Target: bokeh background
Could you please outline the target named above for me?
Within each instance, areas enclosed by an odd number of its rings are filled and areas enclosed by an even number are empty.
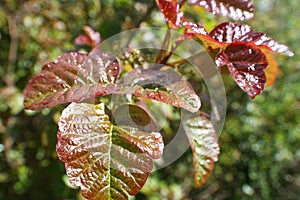
[[[144,0],[84,0],[80,1],[66,0],[41,1],[37,0],[0,0],[0,196],[0,200],[82,199],[78,188],[73,188],[68,182],[63,163],[58,160],[55,150],[58,118],[63,107],[57,107],[34,112],[24,110],[22,91],[29,79],[40,71],[43,64],[54,60],[61,54],[82,48],[73,44],[74,38],[82,32],[82,25],[89,25],[101,33],[103,39],[127,29],[142,26],[165,27],[165,23],[154,1]],[[221,152],[213,174],[205,186],[199,189],[193,188],[192,159],[189,151],[173,164],[152,174],[145,186],[134,199],[196,199],[300,199],[300,64],[299,60],[300,50],[300,4],[299,0],[254,0],[256,8],[254,19],[245,22],[254,27],[255,31],[265,32],[274,39],[288,45],[295,53],[295,57],[276,56],[280,69],[276,83],[253,100],[238,88],[230,76],[224,76],[227,93],[227,115],[225,125],[219,140]],[[213,16],[200,9],[194,9],[188,15],[210,27],[228,19]]]

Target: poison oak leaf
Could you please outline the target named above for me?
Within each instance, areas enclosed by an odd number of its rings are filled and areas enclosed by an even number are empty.
[[[227,65],[228,70],[233,77],[238,86],[242,89],[252,98],[258,95],[263,91],[266,80],[266,77],[264,71],[268,64],[267,59],[264,53],[258,48],[255,48],[252,46],[238,43],[234,43],[229,45],[226,49],[217,55],[216,60],[216,64],[219,66]]]
[[[197,112],[201,105],[200,99],[186,80],[182,80],[182,78],[180,75],[173,72],[152,70],[136,69],[126,74],[124,78],[124,82],[128,88],[133,88],[127,92],[139,97],[145,97],[154,100],[169,104],[175,106],[183,108],[191,112]]]
[[[261,93],[264,87],[266,80],[265,74],[263,70],[268,64],[272,65],[266,70],[267,74],[267,78],[271,79],[267,82],[266,86],[272,84],[275,80],[277,64],[275,59],[269,54],[272,52],[284,54],[289,56],[293,56],[293,53],[287,46],[277,42],[272,39],[264,33],[256,32],[253,31],[250,26],[236,23],[224,22],[215,27],[210,33],[207,33],[202,26],[191,23],[185,23],[185,34],[189,37],[198,37],[205,43],[208,48],[217,49],[221,52],[217,56],[215,60],[218,66],[227,65],[230,72],[239,86],[252,98]],[[238,48],[242,48],[239,51]]]
[[[177,28],[182,26],[182,22],[183,14],[180,10],[179,5],[177,0],[156,0],[156,2],[158,5],[158,6],[163,14],[165,19],[168,23],[171,28]]]
[[[209,34],[212,38],[218,42],[223,44],[225,46],[234,42],[240,42],[250,44],[257,47],[270,51],[277,53],[284,54],[288,56],[293,56],[293,53],[287,46],[276,41],[271,38],[264,33],[260,32],[254,32],[250,26],[243,24],[228,22],[224,22],[215,27]]]
[[[231,18],[235,20],[246,20],[252,18],[254,15],[254,7],[252,1],[253,0],[189,0],[188,2],[192,5],[200,6],[205,8],[207,11],[212,13],[216,15],[220,15]]]
[[[194,36],[198,37],[208,46],[215,48],[217,47],[222,48],[226,48],[229,44],[237,42],[255,46],[264,50],[287,55],[289,56],[293,56],[293,53],[287,46],[276,41],[271,38],[264,33],[258,32],[254,32],[250,26],[243,24],[228,22],[224,22],[215,27],[210,33],[207,33],[203,26],[191,23],[184,23],[185,27],[185,34],[190,37]]]
[[[94,31],[91,27],[87,26],[83,26],[83,30],[85,31],[85,34],[82,34],[76,37],[74,41],[75,44],[78,45],[86,45],[92,47],[94,47],[101,42],[101,36],[99,32]]]
[[[202,25],[197,24],[190,22],[184,22],[183,25],[185,26],[184,35],[191,38],[195,37],[199,37],[207,47],[211,47],[213,49],[218,49],[222,48],[222,43],[219,42],[210,36],[210,35],[205,29]]]
[[[118,78],[119,74],[119,63],[115,57],[108,53],[96,50],[87,55],[76,52],[72,52],[59,57],[55,62],[51,62],[44,65],[41,72],[32,78],[26,86],[24,90],[24,102],[25,108],[35,110],[50,107],[69,102],[80,102],[86,99],[93,99],[97,96],[108,94],[114,88],[114,84]]]
[[[82,195],[87,199],[120,200],[127,200],[129,195],[135,195],[144,185],[153,167],[153,160],[161,157],[163,149],[163,142],[160,133],[154,132],[148,133],[141,131],[137,128],[124,125],[120,126],[113,125],[104,110],[104,104],[100,104],[96,105],[83,103],[71,103],[63,112],[59,122],[58,141],[56,148],[59,159],[64,162],[67,174],[72,185],[80,187]],[[138,114],[141,116],[145,112]]]
[[[214,162],[218,161],[218,156],[220,152],[217,135],[216,134],[212,123],[204,116],[199,113],[195,115],[185,118],[183,125],[185,131],[189,139],[189,140],[193,154],[194,176],[194,181],[195,187],[201,187],[207,181],[211,174],[214,168]]]

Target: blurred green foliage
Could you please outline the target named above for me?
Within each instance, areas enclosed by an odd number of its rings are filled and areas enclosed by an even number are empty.
[[[57,107],[36,112],[23,110],[23,98],[22,91],[30,78],[39,71],[44,63],[54,60],[58,56],[66,52],[80,49],[73,45],[74,38],[81,33],[83,25],[89,25],[99,31],[104,39],[126,29],[142,26],[163,26],[164,22],[159,13],[154,1],[144,0],[127,1],[123,0],[85,0],[81,1],[65,0],[42,1],[34,0],[2,0],[0,6],[0,174],[0,199],[82,199],[78,189],[73,189],[68,182],[63,163],[59,161],[55,152],[57,123],[62,107]],[[224,76],[227,93],[228,108],[226,122],[220,138],[221,153],[212,176],[206,185],[199,189],[193,188],[192,161],[190,152],[188,152],[173,164],[152,174],[145,186],[134,199],[165,199],[297,199],[300,195],[300,95],[299,71],[300,67],[299,57],[300,25],[298,21],[300,6],[299,2],[291,0],[255,0],[256,9],[255,18],[247,22],[257,31],[265,32],[273,38],[288,45],[296,53],[293,58],[276,56],[281,68],[276,83],[261,95],[252,100],[236,86],[231,77]],[[227,19],[217,18],[207,13],[202,19],[210,28],[218,21]],[[190,15],[196,15],[191,11]]]

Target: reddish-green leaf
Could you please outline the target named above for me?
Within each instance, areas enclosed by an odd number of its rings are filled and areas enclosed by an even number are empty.
[[[94,31],[91,27],[87,26],[84,26],[83,28],[85,32],[85,34],[82,34],[75,38],[74,43],[77,45],[85,45],[89,46],[94,47],[101,42],[101,36],[99,32]]]
[[[218,49],[222,47],[222,43],[221,43],[217,41],[209,35],[205,29],[202,25],[196,24],[189,22],[185,22],[184,24],[185,28],[184,35],[189,36],[187,37],[192,37],[196,36],[200,38],[202,40],[205,45],[210,47],[213,49]]]
[[[224,22],[215,27],[209,34],[215,40],[220,43],[230,44],[234,42],[241,42],[251,44],[258,47],[266,49],[273,52],[285,54],[289,56],[293,56],[293,53],[287,46],[282,44],[275,41],[264,33],[258,32],[254,32],[251,28],[251,27],[247,25],[229,22]]]
[[[268,64],[266,57],[260,49],[248,45],[236,43],[237,44],[231,44],[223,51],[217,55],[216,60],[217,65],[220,66],[227,65],[229,71],[240,88],[244,90],[251,98],[253,98],[262,92],[264,88],[264,85],[266,81],[266,77],[264,71]]]
[[[96,105],[83,103],[71,103],[63,112],[59,122],[58,141],[56,149],[59,157],[65,163],[66,171],[71,183],[75,186],[79,186],[84,197],[88,199],[115,199],[117,200],[128,199],[128,195],[135,195],[142,187],[145,183],[153,167],[153,159],[161,158],[163,147],[163,143],[161,135],[156,132],[148,133],[140,131],[136,128],[125,126],[113,126],[109,118],[105,113],[103,104]]]
[[[193,5],[204,7],[208,12],[212,12],[214,14],[220,15],[231,18],[235,20],[246,20],[252,18],[254,14],[254,7],[252,1],[253,0],[189,0],[189,3]]]
[[[270,51],[284,54],[289,56],[293,56],[293,53],[287,46],[276,41],[271,38],[264,33],[258,32],[254,32],[250,26],[242,24],[229,22],[224,22],[215,27],[212,31],[208,34],[202,26],[197,24],[189,23],[185,23],[186,31],[185,29],[185,34],[189,36],[196,36],[200,38],[206,45],[212,47],[213,49],[222,47],[226,48],[229,44],[237,42],[255,46]]]
[[[163,14],[165,19],[168,23],[170,27],[180,27],[182,24],[183,13],[180,10],[179,5],[177,0],[156,0],[157,3],[160,9]]]
[[[194,175],[194,183],[196,187],[201,187],[207,180],[211,174],[213,170],[214,166],[214,162],[218,161],[218,155],[220,151],[218,143],[218,139],[216,134],[212,123],[207,119],[203,116],[201,114],[191,117],[184,122],[183,126],[189,139],[193,153]]]
[[[25,108],[35,110],[48,107],[52,107],[67,102],[79,102],[85,99],[95,98],[93,97],[107,94],[109,90],[111,90],[119,74],[119,65],[117,59],[109,53],[101,52],[96,49],[88,55],[75,52],[66,54],[60,57],[54,62],[49,63],[43,66],[41,73],[32,78],[27,85],[24,91],[25,100],[24,101]]]
[[[264,33],[256,32],[253,31],[250,26],[236,23],[226,22],[217,26],[208,34],[202,26],[191,23],[186,23],[185,26],[186,27],[185,34],[190,37],[197,36],[208,46],[214,49],[221,49],[222,52],[216,57],[216,62],[218,66],[227,65],[231,74],[240,87],[252,98],[261,93],[264,88],[264,83],[267,81],[263,70],[269,62],[271,66],[265,71],[268,72],[267,78],[268,78],[266,86],[271,85],[275,79],[277,70],[276,69],[277,65],[275,60],[270,56],[268,56],[270,51],[273,52],[285,54],[289,56],[293,56],[293,52],[288,47],[273,40]],[[241,47],[241,49],[237,48]]]
[[[164,71],[146,70],[138,69],[130,72],[125,76],[124,81],[128,87],[132,87],[132,91],[126,91],[136,96],[148,98],[154,100],[163,102],[174,106],[181,107],[191,112],[195,112],[199,110],[201,103],[200,99],[191,87],[187,81],[180,79],[182,78],[180,75],[173,72]]]

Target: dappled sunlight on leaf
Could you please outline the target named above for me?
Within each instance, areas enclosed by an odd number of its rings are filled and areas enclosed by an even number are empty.
[[[109,53],[101,52],[96,49],[96,50],[87,55],[76,52],[72,52],[59,57],[56,61],[44,65],[41,72],[30,80],[24,91],[25,100],[24,101],[25,108],[35,110],[43,108],[52,107],[63,103],[72,102],[80,102],[86,99],[94,99],[97,94],[94,93],[98,91],[97,95],[99,96],[107,94],[107,91],[116,80],[119,74],[119,65],[117,59]],[[102,90],[102,94],[98,92]]]
[[[142,187],[145,183],[153,167],[153,160],[161,157],[164,145],[160,133],[155,132],[149,133],[143,132],[134,127],[124,126],[114,126],[110,121],[109,116],[105,114],[104,108],[104,104],[100,104],[96,105],[83,103],[71,103],[63,112],[59,122],[57,153],[60,159],[65,163],[66,171],[71,183],[75,186],[80,186],[82,194],[85,198],[92,199],[128,199],[128,195],[135,195]]]
[[[83,26],[83,30],[85,31],[85,34],[82,34],[76,37],[74,41],[75,44],[78,45],[86,45],[92,47],[94,47],[101,42],[101,36],[99,32],[94,31],[91,27],[87,26]]]
[[[226,0],[189,0],[188,2],[193,5],[204,7],[208,12],[212,12],[213,14],[220,15],[231,18],[235,20],[246,20],[252,18],[254,15],[254,7],[252,1],[253,0],[230,0],[232,1]]]
[[[229,71],[240,88],[244,90],[251,98],[253,98],[258,95],[263,91],[265,82],[266,82],[266,77],[264,71],[268,64],[266,57],[260,49],[249,46],[242,44],[231,44],[222,52],[218,54],[216,58],[216,62],[218,66],[222,66],[227,65]]]
[[[169,104],[175,106],[183,108],[191,112],[197,112],[201,106],[201,102],[199,97],[194,91],[187,81],[180,79],[182,78],[180,75],[173,72],[164,71],[146,70],[137,69],[130,72],[124,77],[124,81],[128,88],[132,88],[130,92],[134,95],[140,97],[145,97],[154,100]]]
[[[294,54],[287,46],[276,41],[271,38],[264,33],[258,32],[254,32],[250,26],[243,24],[228,22],[224,22],[215,27],[212,31],[208,34],[202,26],[197,24],[189,23],[185,23],[185,34],[197,36],[208,46],[214,48],[219,47],[219,48],[223,47],[224,48],[230,44],[235,42],[244,43],[248,45],[252,45],[261,48],[266,49],[266,50],[291,56]]]
[[[173,28],[180,27],[182,23],[183,13],[180,11],[178,1],[176,0],[156,0],[157,3],[160,9],[163,14],[165,19],[168,23],[170,27],[175,27]]]
[[[195,187],[200,187],[206,183],[212,172],[214,168],[214,162],[218,161],[218,157],[220,150],[218,142],[218,138],[216,134],[212,123],[204,116],[199,113],[195,115],[186,119],[183,125],[186,133],[189,139],[193,153],[194,175],[194,183]]]
[[[254,32],[250,26],[243,24],[228,22],[224,22],[215,27],[209,34],[212,38],[221,43],[229,44],[235,42],[241,42],[245,43],[252,44],[261,48],[264,48],[270,51],[276,52],[277,53],[281,53],[286,55],[291,56],[293,55],[292,51],[285,45],[282,44],[274,40],[268,36],[264,33],[260,32]]]

